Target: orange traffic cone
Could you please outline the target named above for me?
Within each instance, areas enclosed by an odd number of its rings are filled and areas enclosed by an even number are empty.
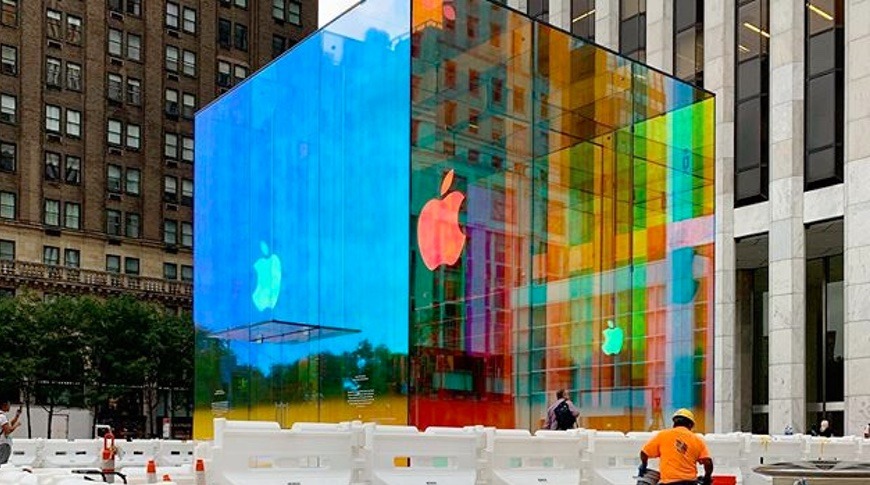
[[[206,485],[205,469],[204,465],[204,461],[201,459],[197,459],[195,465],[195,485]]]
[[[146,473],[146,483],[157,483],[156,465],[154,460],[150,460],[147,462]]]

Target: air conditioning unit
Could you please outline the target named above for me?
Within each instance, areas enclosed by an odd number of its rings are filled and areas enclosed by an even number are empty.
[[[170,81],[179,81],[179,79],[178,75],[174,74],[168,74],[167,76]]]
[[[121,201],[121,195],[116,193],[111,193],[108,195],[108,199],[114,201]]]
[[[124,20],[124,15],[118,12],[112,11],[110,13],[110,18],[115,20],[122,21]]]
[[[48,48],[61,49],[62,51],[62,43],[54,40],[48,40],[47,44]]]
[[[124,64],[123,60],[120,59],[116,57],[110,57],[110,63],[113,65],[119,66],[123,66]]]
[[[168,27],[167,31],[167,35],[171,37],[178,38],[180,37],[178,31],[174,29],[169,29]]]
[[[109,154],[114,155],[119,155],[119,156],[123,154],[123,152],[121,149],[115,148],[109,148]]]
[[[178,168],[178,163],[175,161],[171,160],[167,160],[166,163],[167,167],[170,168]]]
[[[47,134],[47,140],[51,142],[59,143],[62,141],[62,137],[60,135],[52,133],[48,133],[50,134]]]
[[[175,204],[166,204],[166,210],[169,211],[176,211],[178,210],[178,206]]]

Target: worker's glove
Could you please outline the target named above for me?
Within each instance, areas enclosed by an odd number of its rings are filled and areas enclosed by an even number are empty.
[[[699,479],[699,485],[712,485],[712,478],[710,477],[706,477],[706,476]]]
[[[646,474],[647,470],[647,466],[642,464],[642,465],[639,466],[638,471],[638,478],[640,478],[644,476]]]

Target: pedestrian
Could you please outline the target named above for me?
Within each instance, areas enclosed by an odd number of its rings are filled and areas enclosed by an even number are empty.
[[[695,419],[692,412],[686,409],[680,409],[673,416],[673,428],[658,432],[643,448],[640,453],[641,464],[638,471],[638,476],[643,477],[647,472],[648,459],[653,458],[660,458],[660,485],[698,485],[697,463],[703,464],[705,472],[701,484],[706,485],[712,485],[713,461],[703,437],[692,432],[695,424]]]
[[[10,436],[21,424],[19,421],[22,410],[20,406],[16,412],[15,417],[10,421],[7,414],[10,408],[10,401],[4,398],[0,403],[0,465],[7,463],[11,455],[12,438]]]
[[[567,397],[567,392],[563,389],[559,389],[556,394],[557,401],[549,407],[547,411],[547,420],[544,428],[552,430],[567,430],[575,427],[577,418],[580,412]]]
[[[870,439],[870,423],[868,423],[864,430],[864,434],[863,435],[864,439]]]
[[[833,431],[828,420],[824,419],[820,422],[819,432],[819,436],[829,438],[833,436]]]

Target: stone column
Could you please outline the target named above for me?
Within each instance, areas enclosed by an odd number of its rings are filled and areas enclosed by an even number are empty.
[[[845,5],[845,94],[846,98],[845,169],[844,267],[845,355],[845,434],[859,434],[870,421],[870,314],[870,215],[870,140],[867,134],[870,130],[870,61],[867,57],[870,45],[870,0],[846,0]]]
[[[596,0],[595,25],[595,39],[596,43],[609,48],[615,51],[619,51],[619,19],[620,9],[619,0]]]
[[[728,432],[736,430],[738,408],[734,390],[740,389],[737,361],[736,342],[737,335],[735,298],[736,292],[735,244],[733,223],[734,211],[734,138],[735,52],[735,0],[722,0],[713,2],[704,2],[705,26],[704,30],[705,56],[705,87],[716,94],[716,161],[715,184],[716,190],[715,291],[714,346],[714,432]]]
[[[548,0],[549,4],[549,24],[570,32],[571,30],[571,4],[570,0]]]
[[[673,41],[674,21],[673,16],[674,0],[647,0],[647,23],[646,54],[647,64],[669,73],[673,73]],[[725,2],[721,1],[715,2],[704,2],[707,3],[716,3],[718,7]],[[714,20],[721,22],[721,17]]]
[[[806,422],[805,317],[805,262],[803,212],[803,163],[804,141],[803,137],[804,49],[804,3],[791,0],[770,0],[770,94],[769,133],[770,173],[769,196],[770,203],[769,264],[769,397],[769,428],[772,433],[780,433],[788,425],[792,425],[796,432],[804,431]]]
[[[508,6],[514,8],[528,14],[528,5],[527,0],[508,0],[507,3]]]

